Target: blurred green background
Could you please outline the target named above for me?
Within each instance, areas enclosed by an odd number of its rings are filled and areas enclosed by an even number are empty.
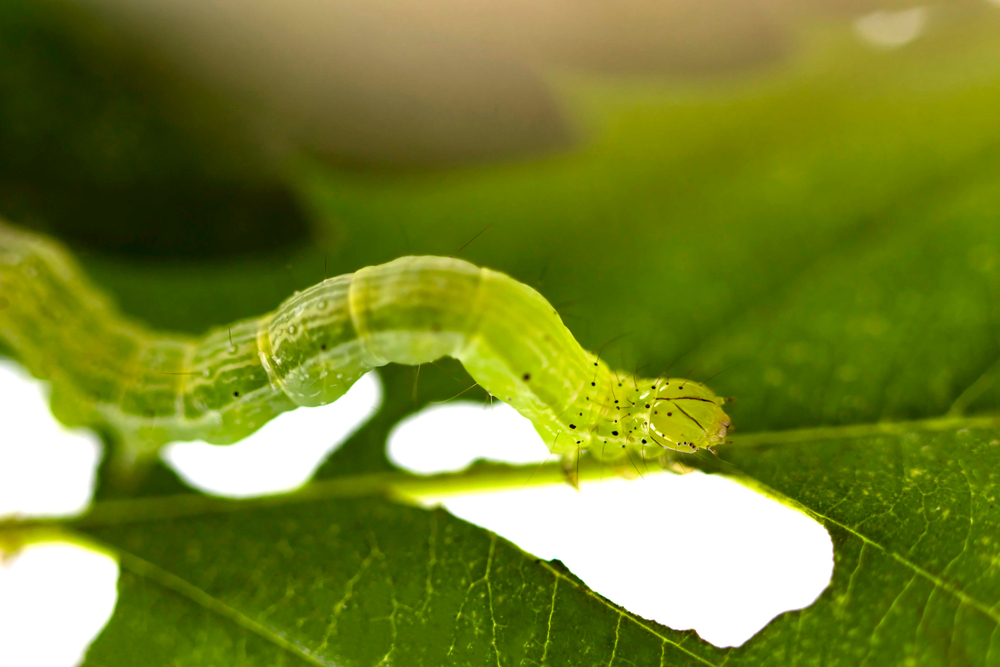
[[[654,3],[636,0],[614,9],[595,3],[485,3],[474,7],[446,0],[417,8],[399,0],[338,5],[108,0],[69,3],[14,0],[0,10],[0,214],[65,239],[128,313],[163,328],[195,332],[270,310],[291,293],[321,279],[406,254],[454,254],[509,273],[546,294],[584,344],[627,369],[693,375],[740,399],[734,409],[737,426],[748,431],[941,415],[997,354],[995,309],[1000,79],[1000,8],[988,2],[913,7],[869,2]],[[996,407],[993,390],[975,398],[980,409]],[[429,399],[437,392],[433,372],[424,378]]]

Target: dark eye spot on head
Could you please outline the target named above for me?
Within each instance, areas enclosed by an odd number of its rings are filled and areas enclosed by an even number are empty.
[[[523,376],[523,380],[525,381],[529,381],[531,376],[530,375],[529,373],[525,373]]]
[[[327,349],[327,345],[325,344],[321,344],[321,350],[325,351]]]
[[[668,412],[667,415],[668,417],[672,416],[672,412]]]
[[[569,424],[569,426],[571,429],[575,429],[576,427],[576,425],[574,424]]]
[[[591,383],[592,386],[596,386],[596,383],[594,382]]]
[[[649,404],[645,404],[645,408],[649,408],[652,406]]]
[[[614,436],[618,436],[619,435],[618,431],[612,431],[612,435]]]
[[[240,392],[238,391],[234,391],[233,394],[233,396],[237,398],[240,396]]]

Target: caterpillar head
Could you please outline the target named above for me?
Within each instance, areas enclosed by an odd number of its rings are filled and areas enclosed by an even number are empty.
[[[724,442],[731,427],[731,420],[722,408],[725,399],[717,396],[705,385],[688,380],[678,379],[660,379],[651,385],[651,390],[642,398],[648,406],[648,434],[654,442],[665,448],[688,453],[712,447]]]

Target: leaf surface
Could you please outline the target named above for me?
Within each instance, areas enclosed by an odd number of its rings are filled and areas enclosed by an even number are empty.
[[[91,650],[87,664],[119,664],[130,661],[153,665],[193,662],[200,664],[240,664],[437,665],[549,664],[580,665],[605,663],[619,653],[638,664],[656,664],[664,653],[672,664],[704,664],[685,644],[698,642],[690,634],[672,631],[627,614],[588,590],[557,564],[542,563],[501,539],[439,511],[419,510],[381,500],[343,498],[325,502],[295,503],[224,514],[144,522],[138,525],[84,528],[86,535],[119,549],[122,570],[119,605],[114,621]],[[149,539],[159,532],[167,539]]]
[[[1000,140],[996,29],[1000,16],[985,15],[894,53],[876,53],[842,41],[785,69],[726,87],[649,82],[563,81],[564,100],[587,139],[572,153],[524,163],[443,172],[366,173],[302,164],[296,182],[324,217],[318,243],[289,257],[188,269],[131,265],[91,255],[86,263],[131,313],[157,325],[192,331],[270,309],[290,292],[330,275],[411,253],[451,254],[486,229],[461,255],[535,285],[554,303],[587,348],[596,349],[625,333],[607,352],[625,368],[707,378],[721,393],[734,395],[735,442],[696,466],[735,476],[814,515],[833,536],[836,561],[832,584],[810,608],[782,615],[740,649],[720,649],[614,608],[554,563],[539,562],[501,539],[448,516],[388,500],[411,482],[386,463],[381,447],[391,426],[408,413],[467,388],[460,370],[448,363],[421,370],[418,401],[413,401],[414,369],[387,369],[383,411],[324,465],[314,486],[296,497],[221,504],[192,495],[102,502],[69,529],[120,555],[122,570],[118,611],[88,656],[88,664],[228,664],[444,665],[857,664],[992,665],[1000,661],[1000,587],[996,496],[1000,463],[997,294],[1000,289]],[[665,576],[712,576],[670,561]],[[438,483],[478,486],[480,469]],[[161,470],[158,494],[183,490]]]

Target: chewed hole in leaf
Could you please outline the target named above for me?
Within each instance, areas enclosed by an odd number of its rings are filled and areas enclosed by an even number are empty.
[[[61,541],[30,544],[5,558],[0,550],[0,665],[7,667],[70,667],[81,663],[86,649],[112,616],[117,596],[118,565],[112,557]]]
[[[21,368],[9,361],[0,359],[0,402],[3,406],[3,435],[0,439],[0,516],[66,516],[81,513],[91,500],[96,472],[102,449],[98,436],[86,430],[65,428],[53,418],[49,409],[46,384],[31,377]]]
[[[579,493],[567,485],[536,487],[493,493],[420,499],[427,504],[440,504],[456,516],[495,532],[542,559],[559,559],[592,589],[635,614],[680,630],[695,629],[702,638],[718,646],[740,646],[780,613],[809,606],[829,584],[833,569],[833,546],[828,532],[814,520],[725,477],[697,472],[682,476],[656,472],[635,480],[608,478],[601,482],[584,483]],[[507,419],[498,419],[487,410],[456,405],[454,419],[449,419],[450,406],[440,406],[420,414],[396,431],[390,449],[397,464],[409,458],[416,462],[416,472],[431,473],[430,461],[444,461],[437,471],[452,470],[460,457],[468,458],[482,435],[516,449],[524,428],[511,418],[512,430],[501,431]],[[444,447],[459,449],[461,453],[441,454]],[[470,420],[477,413],[483,419],[478,425]],[[500,451],[492,451],[490,458],[501,459]]]
[[[358,380],[345,395],[333,403],[318,408],[298,409],[279,415],[252,434],[236,444],[221,446],[200,442],[172,443],[161,451],[161,458],[190,485],[209,494],[237,498],[243,498],[285,492],[299,487],[309,480],[319,465],[377,412],[382,402],[382,385],[376,372],[370,372]]]
[[[417,474],[432,474],[462,470],[479,459],[516,464],[530,464],[554,459],[529,421],[505,403],[495,400],[492,405],[467,401],[457,401],[431,406],[401,421],[390,433],[387,444],[387,457],[396,466]]]

